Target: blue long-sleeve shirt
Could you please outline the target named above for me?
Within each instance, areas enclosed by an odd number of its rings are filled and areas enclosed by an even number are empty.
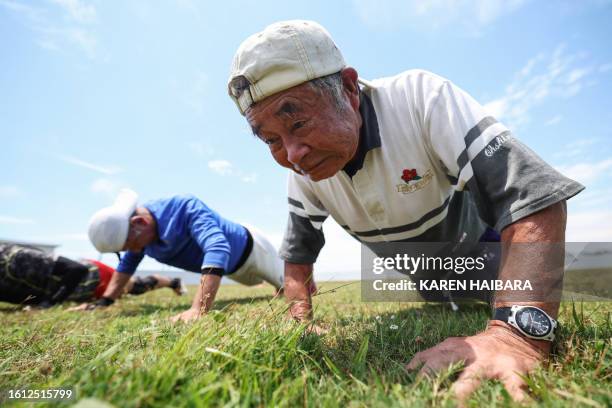
[[[186,195],[151,201],[143,205],[152,215],[157,222],[158,241],[146,246],[142,252],[127,251],[122,258],[117,268],[118,272],[129,274],[133,274],[145,255],[149,256],[162,263],[193,272],[200,272],[203,267],[212,267],[223,268],[225,274],[233,273],[245,250],[247,243],[247,231],[243,226],[223,218],[216,212],[208,207],[200,200],[194,196]]]

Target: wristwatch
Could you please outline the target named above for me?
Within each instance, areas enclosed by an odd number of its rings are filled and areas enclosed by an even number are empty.
[[[106,297],[101,297],[96,301],[92,303],[88,303],[87,310],[93,310],[97,308],[103,307],[107,307],[113,304],[115,301],[114,299]]]
[[[503,321],[519,330],[524,336],[533,339],[540,340],[553,341],[555,337],[555,331],[557,327],[557,321],[551,317],[541,309],[533,306],[528,306],[514,305],[510,307],[502,307],[494,309],[493,319]]]

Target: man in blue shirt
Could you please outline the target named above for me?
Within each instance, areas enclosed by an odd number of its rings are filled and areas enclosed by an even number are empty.
[[[172,317],[173,321],[190,321],[198,318],[211,308],[222,277],[226,276],[240,283],[251,286],[266,281],[279,290],[283,287],[283,266],[275,248],[265,237],[252,228],[247,228],[222,217],[196,197],[188,195],[155,200],[138,207],[136,192],[126,189],[121,192],[112,206],[101,209],[92,218],[89,225],[89,237],[93,245],[101,252],[125,252],[104,294],[95,306],[110,306],[118,297],[146,254],[162,263],[189,271],[202,273],[201,284],[190,309]]]

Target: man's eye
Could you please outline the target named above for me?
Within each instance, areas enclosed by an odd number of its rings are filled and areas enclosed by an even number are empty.
[[[279,138],[273,138],[269,139],[263,139],[264,143],[267,145],[271,146],[277,144],[279,142]]]
[[[294,122],[292,126],[292,131],[294,131],[301,128],[305,125],[306,121],[296,121],[298,122]]]

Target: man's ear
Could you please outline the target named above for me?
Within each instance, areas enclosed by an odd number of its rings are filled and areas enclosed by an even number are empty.
[[[358,90],[357,78],[358,80],[358,73],[353,67],[347,67],[341,70],[341,75],[344,85],[347,90],[354,91]]]
[[[359,109],[359,86],[357,81],[358,77],[358,73],[354,68],[350,67],[346,67],[341,71],[341,75],[344,89],[348,95],[351,105],[355,109]]]
[[[147,221],[145,217],[141,215],[135,215],[130,218],[130,226],[140,226],[147,225]]]

